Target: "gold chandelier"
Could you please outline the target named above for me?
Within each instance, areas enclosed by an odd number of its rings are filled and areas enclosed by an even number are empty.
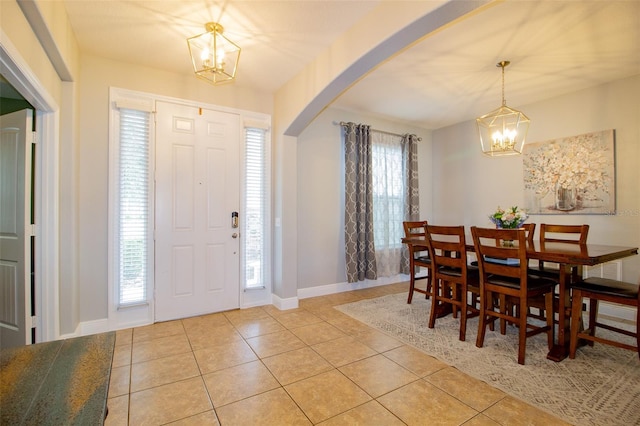
[[[476,119],[482,150],[483,153],[490,156],[496,156],[521,154],[523,149],[530,122],[529,118],[525,114],[506,105],[504,93],[504,69],[511,63],[508,61],[502,61],[495,65],[502,68],[502,106],[491,112]]]
[[[220,24],[213,22],[205,23],[205,28],[206,32],[196,36],[187,39],[195,74],[199,77],[213,84],[218,84],[230,82],[235,79],[241,48],[236,44],[223,35],[224,28]]]

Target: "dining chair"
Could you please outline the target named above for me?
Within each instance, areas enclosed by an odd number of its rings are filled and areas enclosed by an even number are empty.
[[[606,278],[591,277],[574,283],[572,287],[572,308],[570,334],[570,344],[569,357],[574,360],[578,344],[580,339],[586,340],[591,346],[597,342],[638,352],[640,359],[640,331],[638,327],[640,323],[640,300],[639,285]],[[635,332],[614,325],[598,322],[598,309],[600,301],[609,302],[628,306],[636,307],[636,328]],[[634,345],[610,338],[596,335],[596,328],[605,329],[623,335],[634,337],[636,341]],[[588,325],[581,331],[582,302],[585,297],[589,299]]]
[[[589,225],[585,224],[581,225],[571,225],[549,224],[542,223],[540,227],[539,239],[541,244],[558,242],[565,243],[586,244],[589,230]],[[560,277],[560,270],[556,264],[539,261],[537,262],[531,262],[529,266],[529,273],[535,275],[546,277],[552,279],[558,284]],[[544,312],[544,301],[539,298],[530,304],[539,310],[539,315],[531,315],[539,319],[544,319],[546,316]],[[572,267],[569,285],[578,278],[578,271],[576,267]],[[556,293],[554,300],[554,309],[557,313],[560,308],[560,295]],[[567,312],[567,316],[571,315]]]
[[[505,229],[481,228],[473,226],[471,230],[479,263],[480,299],[480,317],[476,347],[483,347],[487,325],[494,323],[498,318],[501,322],[501,332],[504,332],[504,323],[514,323],[518,328],[518,364],[525,364],[526,338],[546,332],[549,349],[553,348],[554,340],[553,311],[553,293],[556,282],[544,277],[528,275],[526,240],[525,230],[519,229]],[[547,316],[545,325],[528,321],[529,300],[540,295],[544,295]],[[513,245],[502,243],[505,241],[515,241]]]
[[[478,315],[479,311],[478,303],[480,291],[478,269],[468,265],[464,226],[444,226],[426,225],[426,236],[427,244],[434,274],[432,282],[433,289],[432,294],[432,300],[428,328],[434,328],[436,319],[444,306],[449,305],[454,315],[460,310],[460,317],[459,340],[464,341],[466,336],[466,328],[468,319]]]
[[[540,225],[539,239],[541,244],[557,242],[569,243],[586,244],[589,230],[589,225],[585,224],[581,225],[569,225],[547,224],[544,223]],[[551,264],[540,261],[535,264],[530,265],[530,273],[548,277],[558,279],[560,271],[555,264]]]
[[[426,242],[424,246],[409,244],[408,247],[409,253],[410,281],[410,285],[407,303],[411,304],[414,292],[425,294],[425,298],[428,299],[432,293],[432,279],[433,273],[431,260],[429,257]],[[406,238],[421,238],[426,240],[426,221],[403,221],[403,227]],[[415,286],[417,280],[426,280],[426,285],[424,289]],[[420,275],[420,268],[425,268],[427,275]]]
[[[533,223],[526,223],[522,224],[521,229],[524,229],[525,231],[526,238],[529,243],[533,243],[534,236],[536,227],[536,224],[532,222]],[[478,267],[478,261],[476,260],[470,263],[471,266]]]
[[[531,223],[526,223],[522,224],[521,228],[525,230],[525,233],[527,241],[532,243],[534,238],[536,226],[536,223],[530,222]]]

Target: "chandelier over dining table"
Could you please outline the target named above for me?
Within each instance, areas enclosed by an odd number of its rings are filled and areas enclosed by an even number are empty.
[[[530,122],[529,118],[522,112],[507,106],[504,93],[504,75],[505,67],[509,65],[510,61],[502,61],[495,65],[502,69],[502,105],[497,109],[476,119],[482,150],[483,153],[490,156],[499,156],[521,154],[523,149]]]

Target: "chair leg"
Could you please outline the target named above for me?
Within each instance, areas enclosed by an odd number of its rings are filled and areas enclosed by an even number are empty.
[[[487,306],[487,300],[492,300],[493,296],[491,292],[485,291],[483,297],[481,297],[480,305],[480,309],[478,330],[476,342],[476,346],[480,348],[483,347],[486,329],[486,324],[487,316],[486,312]],[[494,302],[491,302],[492,307]]]
[[[527,308],[526,299],[521,299],[519,302],[519,322],[518,320],[519,328],[519,334],[518,357],[518,364],[525,365],[526,344],[527,324]]]
[[[410,284],[407,302],[407,304],[411,304],[414,290],[415,286],[415,268],[413,260],[410,260]]]
[[[432,275],[430,269],[427,269],[426,288],[425,300],[430,298],[430,293],[432,293]]]
[[[437,315],[438,304],[439,304],[438,298],[441,284],[439,279],[435,279],[432,284],[433,288],[432,299],[429,319],[428,328],[434,328]]]
[[[595,336],[596,332],[596,325],[598,309],[598,300],[591,298],[590,301],[589,321],[588,328],[590,336]],[[589,346],[593,346],[595,342],[593,341],[588,341]]]
[[[460,300],[460,307],[461,315],[460,322],[459,341],[465,341],[466,335],[466,326],[468,310],[467,306],[466,295],[466,286],[460,284],[460,290],[459,297],[455,300]]]
[[[507,303],[506,296],[502,294],[500,295],[499,296],[499,310],[503,315],[507,313],[507,309],[508,309],[506,305]],[[504,318],[500,318],[500,333],[503,335],[507,334],[506,333],[506,321]]]
[[[457,300],[457,284],[453,282],[448,282],[446,286],[447,290],[443,289],[443,291],[447,291],[447,295],[450,299]],[[452,309],[452,315],[453,319],[458,317],[458,306],[454,304],[453,303],[451,307]]]
[[[640,357],[640,306],[637,306],[636,309],[637,313],[636,324],[636,336],[638,353],[639,359]]]

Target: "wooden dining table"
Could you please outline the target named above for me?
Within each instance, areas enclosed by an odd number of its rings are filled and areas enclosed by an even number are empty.
[[[567,357],[569,352],[569,340],[571,297],[570,285],[572,281],[582,279],[583,266],[592,266],[624,258],[638,254],[638,247],[630,247],[595,244],[584,244],[569,242],[551,242],[527,241],[527,259],[556,263],[562,272],[559,279],[558,293],[560,297],[560,307],[557,312],[559,324],[557,336],[555,344],[546,357],[554,361],[560,361]],[[402,242],[408,245],[411,251],[415,250],[426,249],[424,238],[403,238]],[[475,251],[473,244],[467,244],[467,251]],[[466,242],[472,241],[471,237],[467,235]]]

